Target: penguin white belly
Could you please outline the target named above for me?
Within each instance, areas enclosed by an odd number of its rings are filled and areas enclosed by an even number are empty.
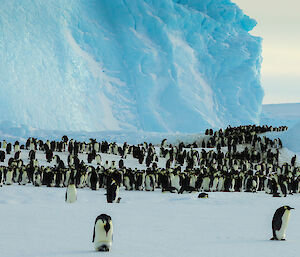
[[[97,165],[101,165],[101,159],[100,155],[96,155],[95,160],[95,161]]]
[[[210,178],[208,177],[204,177],[202,185],[202,190],[207,191],[209,191]]]
[[[26,185],[27,181],[27,173],[24,171],[23,171],[20,184],[22,185]]]
[[[14,152],[16,152],[20,151],[20,146],[19,145],[15,145]]]
[[[177,174],[176,176],[171,177],[171,186],[176,188],[178,190],[181,188],[180,183],[180,178]]]
[[[290,211],[285,211],[283,216],[282,217],[282,224],[280,230],[276,230],[275,233],[278,240],[280,240],[285,239],[285,235],[286,231],[290,216]]]
[[[232,179],[231,184],[229,190],[230,192],[234,192],[235,190],[235,179]]]
[[[118,200],[119,190],[119,185],[116,190],[116,197],[114,201],[115,202],[119,201]]]
[[[215,177],[213,181],[212,191],[216,191],[218,184],[219,180],[218,177]]]
[[[37,186],[41,186],[42,185],[41,180],[41,175],[39,174],[34,174],[34,178],[33,176],[34,181],[34,185]]]
[[[100,146],[99,148],[99,143],[95,143],[94,148],[96,152],[99,152]]]
[[[112,224],[110,230],[106,233],[105,229],[104,228],[104,224],[101,222],[97,222],[95,226],[95,233],[94,246],[95,250],[97,250],[104,245],[108,247],[110,250],[110,248],[112,244],[112,237],[113,231]]]
[[[80,181],[78,186],[79,188],[83,188],[85,183],[85,176],[83,175],[80,176]]]
[[[67,170],[65,177],[64,185],[67,186],[68,185],[71,172],[70,170]]]
[[[258,185],[256,181],[254,179],[252,182],[252,191],[256,192],[257,190]]]
[[[149,175],[147,175],[145,179],[145,190],[147,191],[151,191],[153,188],[151,184],[152,184],[151,181],[151,179]]]
[[[124,150],[124,154],[123,156],[126,160],[126,157],[128,153],[128,149],[127,148]]]
[[[126,190],[131,190],[132,189],[130,185],[130,180],[128,176],[124,176],[124,185]]]
[[[8,185],[12,185],[13,181],[12,183],[12,175],[13,177],[12,171],[8,171],[6,175],[6,183],[4,184]]]
[[[30,150],[35,150],[35,146],[34,143],[31,142],[30,145]]]
[[[74,185],[69,185],[67,189],[66,196],[66,202],[68,203],[72,203],[76,201],[77,199],[77,191],[75,185],[73,184]]]
[[[190,185],[189,183],[190,186],[195,188],[196,186],[196,177],[193,175],[192,174],[190,181]]]
[[[224,178],[222,177],[220,178],[219,179],[217,189],[217,191],[223,191],[224,189]]]
[[[269,186],[269,179],[265,179],[264,184],[264,191],[268,194],[272,193],[271,192],[271,188]]]

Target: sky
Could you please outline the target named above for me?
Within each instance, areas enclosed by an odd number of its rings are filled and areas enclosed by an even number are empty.
[[[261,72],[262,85],[266,94],[262,104],[291,103],[300,102],[300,0],[294,0],[231,0],[235,3],[249,16],[257,21],[257,26],[249,33],[263,38],[263,60]]]

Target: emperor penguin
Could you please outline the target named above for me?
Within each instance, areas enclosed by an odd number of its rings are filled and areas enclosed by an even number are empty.
[[[13,170],[10,168],[9,168],[6,173],[6,176],[5,185],[12,185],[13,183]]]
[[[121,198],[119,197],[118,196],[119,191],[119,187],[116,182],[115,180],[112,180],[111,184],[107,186],[107,190],[106,195],[108,204],[109,203],[119,203]]]
[[[155,185],[155,178],[154,174],[150,173],[148,173],[145,177],[145,190],[148,191],[154,191]]]
[[[110,216],[105,214],[101,214],[96,218],[94,226],[93,234],[93,238],[92,242],[94,243],[94,247],[96,251],[109,251],[111,247],[113,238],[113,226],[112,221]]]
[[[77,192],[74,181],[75,180],[71,179],[66,191],[65,198],[65,202],[70,203],[72,203],[76,202],[77,198]]]
[[[198,196],[198,198],[208,198],[208,194],[206,193],[200,193]]]
[[[295,208],[293,208],[289,206],[283,206],[279,208],[278,208],[275,213],[272,220],[272,224],[273,238],[272,236],[271,240],[285,240],[285,235],[286,231],[290,216],[290,210]]]
[[[4,175],[4,167],[2,167],[4,166],[0,167],[0,187],[4,186],[3,185]]]

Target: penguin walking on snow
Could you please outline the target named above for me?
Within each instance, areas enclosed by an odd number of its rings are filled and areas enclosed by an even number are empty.
[[[92,242],[94,243],[94,247],[96,251],[109,251],[111,247],[113,238],[113,226],[112,221],[110,216],[105,214],[101,214],[96,218],[94,226],[93,234],[93,238]]]
[[[272,224],[273,238],[272,236],[271,240],[285,240],[285,235],[286,231],[290,216],[290,210],[295,208],[293,208],[289,206],[283,206],[279,208],[278,208],[275,213],[273,217]]]
[[[69,184],[67,188],[67,190],[65,196],[65,202],[69,203],[73,203],[76,202],[77,198],[77,191],[74,183],[74,179],[71,179]]]

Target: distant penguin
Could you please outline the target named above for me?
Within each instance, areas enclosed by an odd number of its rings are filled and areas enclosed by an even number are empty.
[[[163,139],[161,143],[161,147],[165,147],[163,148],[167,147],[167,142],[166,144],[167,140],[168,139]]]
[[[166,187],[163,187],[162,189],[162,193],[168,192],[173,193],[178,193],[178,191],[175,187],[171,187],[170,186]]]
[[[177,190],[178,191],[179,191],[181,187],[180,184],[180,177],[179,175],[175,173],[176,174],[171,173],[169,176],[170,184],[171,187],[175,187]]]
[[[90,186],[92,190],[98,190],[99,188],[99,177],[97,173],[94,168],[93,168],[90,174]]]
[[[285,240],[285,235],[286,231],[290,216],[290,210],[295,208],[293,208],[289,206],[283,206],[279,208],[278,208],[275,213],[272,220],[272,224],[273,238],[272,236],[271,240]]]
[[[145,178],[145,190],[148,191],[154,191],[155,185],[155,179],[154,174],[147,174]]]
[[[77,191],[73,180],[71,180],[71,181],[67,188],[65,196],[65,202],[69,203],[73,203],[76,202],[77,198]]]
[[[184,185],[183,185],[178,192],[178,194],[188,193],[197,192],[199,191],[195,188],[190,186]]]
[[[33,185],[37,187],[41,186],[42,184],[42,172],[38,170],[40,169],[36,168],[35,169],[33,176]]]
[[[96,218],[94,226],[93,234],[93,238],[92,242],[94,243],[94,247],[96,251],[109,251],[111,247],[113,238],[113,226],[112,222],[111,217],[105,214],[101,214]]]
[[[6,173],[5,185],[12,185],[13,183],[13,173],[12,169],[8,169]]]
[[[119,187],[114,179],[113,181],[112,179],[112,183],[108,186],[107,187],[107,194],[106,192],[107,202],[110,203],[114,203],[117,202],[118,204],[121,198],[118,198]]]
[[[4,171],[3,173],[4,168],[2,167],[0,167],[0,187],[4,186],[3,185],[4,177]]]
[[[200,193],[198,196],[198,198],[208,198],[208,194],[206,193]]]
[[[0,150],[0,162],[4,162],[5,158],[5,151]]]

